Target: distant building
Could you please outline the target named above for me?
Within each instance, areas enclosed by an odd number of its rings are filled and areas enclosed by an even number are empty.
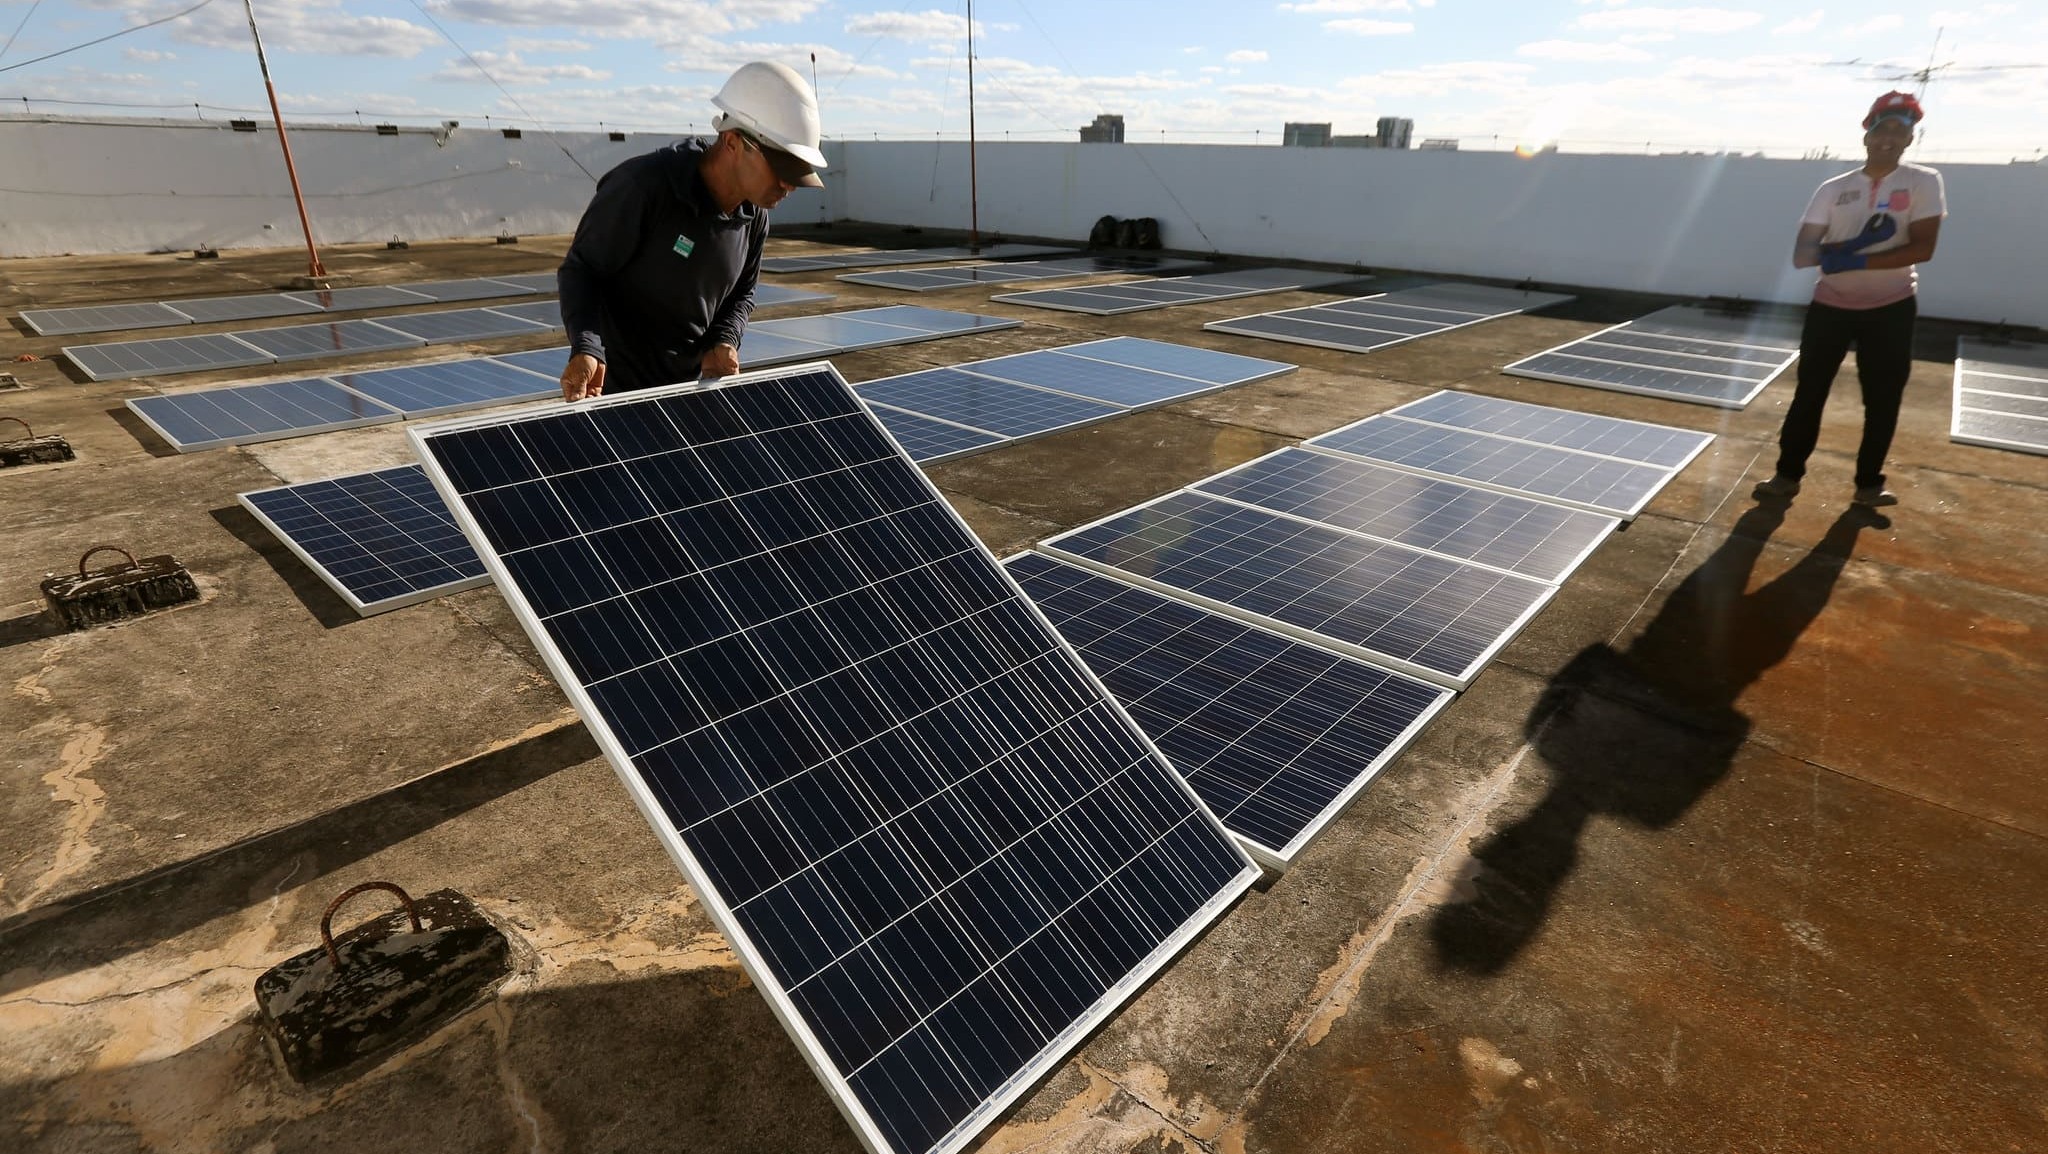
[[[1123,116],[1118,114],[1099,114],[1091,125],[1085,126],[1079,130],[1081,142],[1093,142],[1120,143],[1124,141],[1125,128]]]
[[[1304,147],[1328,147],[1331,142],[1331,125],[1327,123],[1286,122],[1283,129],[1283,146]]]
[[[1400,149],[1409,149],[1413,130],[1413,119],[1392,117],[1380,117],[1377,123],[1377,138],[1380,147]]]
[[[1335,135],[1330,138],[1328,146],[1339,148],[1376,148],[1381,147],[1381,141],[1377,136],[1363,135]]]
[[[1459,142],[1454,138],[1425,138],[1417,148],[1424,150],[1433,150],[1454,151],[1458,150]]]

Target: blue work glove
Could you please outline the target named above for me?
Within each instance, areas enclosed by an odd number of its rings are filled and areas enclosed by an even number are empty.
[[[1867,265],[1867,257],[1861,252],[1847,250],[1845,246],[1850,242],[1845,242],[1841,244],[1820,246],[1820,268],[1823,274],[1834,274],[1853,270],[1864,269]]]
[[[1887,214],[1874,214],[1860,234],[1849,240],[1841,242],[1834,247],[1845,253],[1856,253],[1893,238],[1897,231],[1897,224],[1894,218]]]

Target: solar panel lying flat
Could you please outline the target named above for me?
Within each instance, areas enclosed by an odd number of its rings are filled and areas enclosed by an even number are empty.
[[[128,399],[125,404],[180,452],[356,427],[400,419],[401,413],[323,378],[309,378]]]
[[[200,324],[288,316],[316,314],[325,310],[317,304],[280,293],[269,293],[175,300],[164,303]]]
[[[194,323],[209,323],[319,313],[325,311],[514,296],[557,291],[554,273],[416,283],[403,286],[372,286],[291,293],[259,293],[141,303],[24,311],[21,315],[31,328],[43,335],[73,334]],[[797,299],[822,299],[825,294],[800,294]]]
[[[1367,462],[1288,447],[1192,485],[1194,491],[1204,493],[1555,584],[1567,577],[1616,527],[1616,518],[1512,494],[1495,492]]]
[[[1796,340],[1789,348],[1781,346],[1782,331],[1762,323],[1744,328],[1744,318],[1723,316],[1690,306],[1678,306],[1591,335],[1507,365],[1503,371],[1515,375],[1729,408],[1743,408],[1797,358]],[[1744,345],[1743,340],[1767,342]]]
[[[1039,554],[1026,553],[1006,561],[1008,570],[1240,842],[1263,864],[1282,870],[1424,728],[1453,696],[1451,692]]]
[[[1005,283],[1071,277],[1118,272],[1141,272],[1160,273],[1201,267],[1204,262],[1174,258],[1127,256],[1086,256],[1072,258],[957,267],[894,269],[878,272],[843,274],[837,279],[909,291],[929,291],[979,283]]]
[[[922,465],[977,451],[1002,442],[1004,437],[879,404],[871,404],[870,409],[911,458]]]
[[[234,334],[238,339],[268,353],[276,360],[285,361],[422,347],[427,343],[425,339],[372,321],[356,319],[332,321],[244,331]]]
[[[490,306],[486,311],[523,320],[548,329],[559,330],[564,328],[559,301],[552,299]],[[380,323],[389,321],[392,317],[380,318]]]
[[[481,277],[444,281],[409,283],[401,287],[404,291],[419,294],[442,303],[471,300],[528,295],[540,290],[508,281]]]
[[[558,290],[557,274],[553,271],[494,276],[488,279],[499,281],[526,288],[537,293],[554,293]]]
[[[992,300],[1099,315],[1115,315],[1207,300],[1223,300],[1276,292],[1322,287],[1366,278],[1359,274],[1278,268],[1259,268],[1076,288],[1040,290],[994,295]]]
[[[1668,469],[1384,414],[1383,413],[1306,441],[1309,447],[1395,465],[1501,491],[1522,493],[1632,520],[1673,474]]]
[[[1206,323],[1204,329],[1354,352],[1367,352],[1463,326],[1569,301],[1571,296],[1473,285],[1442,284]]]
[[[757,284],[753,294],[755,307],[771,307],[788,304],[820,301],[832,299],[833,294],[767,284]]]
[[[93,381],[212,369],[229,368],[272,363],[276,356],[228,334],[203,335],[157,338],[64,347],[61,352]]]
[[[1127,410],[1112,404],[1050,392],[1009,381],[994,379],[963,368],[940,368],[880,379],[857,387],[862,400],[887,405],[996,435],[1002,439],[1019,439],[1119,415]]]
[[[428,303],[434,299],[426,294],[410,292],[397,286],[372,285],[286,293],[285,296],[330,311],[369,309]]]
[[[743,374],[718,387],[674,387],[510,418],[410,430],[417,449],[512,606],[633,797],[860,1138],[877,1152],[955,1151],[968,1143],[1253,882],[1258,872],[828,365],[775,374]]]
[[[1480,395],[1446,390],[1390,410],[1392,415],[1654,465],[1675,471],[1686,466],[1713,440],[1713,435],[1698,431],[1610,417]]]
[[[488,573],[422,468],[415,464],[239,494],[237,499],[361,615],[370,615],[489,583]]]
[[[334,381],[403,413],[410,418],[452,413],[474,408],[559,396],[559,376],[537,373],[493,358],[472,358],[460,360],[333,375]]]
[[[495,354],[486,359],[499,362],[546,376],[558,381],[570,358],[570,348],[565,346],[505,354]]]
[[[19,316],[36,334],[49,336],[115,330],[172,326],[190,323],[184,314],[158,303],[132,303],[33,310],[23,310]]]
[[[1964,337],[1959,339],[1956,364],[1951,439],[1957,442],[2048,455],[2048,345]]]
[[[845,253],[822,253],[800,256],[763,258],[760,265],[762,271],[776,273],[920,263],[930,261],[956,259],[1002,260],[1073,252],[1071,248],[1020,244],[998,243],[983,246],[978,250],[966,247],[949,247],[926,249],[880,250]]]
[[[559,321],[534,321],[511,312],[521,306],[515,305],[508,308],[475,308],[383,316],[370,323],[418,338],[428,345],[487,339],[504,336],[533,334],[559,326]],[[559,315],[551,302],[530,302],[546,315]]]
[[[1184,490],[1047,540],[1041,550],[1253,621],[1455,689],[1462,689],[1556,591],[1549,584]]]

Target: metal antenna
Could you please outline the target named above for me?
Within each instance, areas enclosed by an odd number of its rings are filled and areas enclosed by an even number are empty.
[[[319,279],[327,276],[317,251],[299,180],[295,168],[284,124],[258,31],[252,0],[244,0],[245,10],[272,112],[304,236],[309,258],[309,278]]]
[[[970,250],[978,254],[980,246],[978,227],[978,177],[976,163],[976,140],[974,107],[973,52],[973,0],[967,0],[967,63],[970,148]]]

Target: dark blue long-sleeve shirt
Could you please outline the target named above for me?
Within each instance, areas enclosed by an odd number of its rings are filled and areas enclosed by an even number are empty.
[[[721,214],[698,169],[707,144],[690,139],[620,163],[600,180],[558,274],[561,312],[575,353],[588,353],[606,364],[605,392],[610,393],[695,379],[703,353],[719,343],[739,347],[750,312],[768,221],[767,213],[743,202],[732,214]]]

